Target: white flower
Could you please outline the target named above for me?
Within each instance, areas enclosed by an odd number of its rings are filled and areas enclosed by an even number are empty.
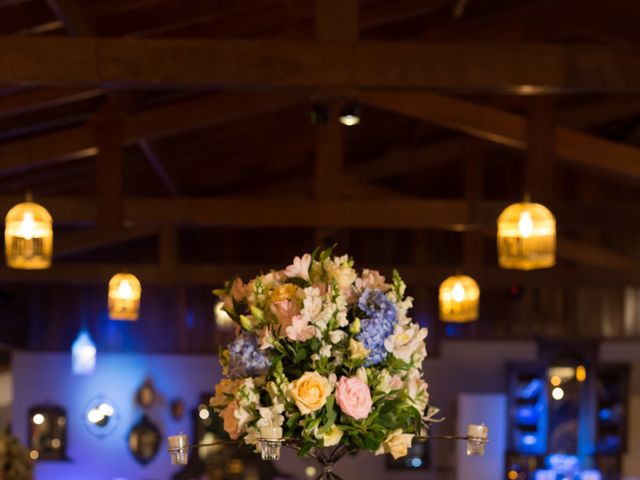
[[[310,254],[304,254],[302,258],[296,256],[293,260],[293,264],[289,265],[285,270],[285,274],[289,277],[297,277],[301,278],[305,280],[309,280],[309,269],[312,259]]]
[[[323,439],[323,443],[324,447],[329,447],[337,445],[340,441],[343,435],[343,431],[334,424],[327,432],[318,436]],[[315,437],[318,437],[317,433]]]
[[[385,277],[381,275],[378,271],[374,270],[367,269],[363,269],[361,277],[356,279],[355,286],[358,291],[362,291],[368,288],[374,290],[380,290],[386,293],[391,287],[391,285],[385,283]]]
[[[416,407],[419,411],[423,412],[426,408],[429,402],[428,384],[422,379],[420,371],[415,369],[410,372],[408,380],[406,382],[406,386],[409,396]]]
[[[281,404],[277,404],[271,407],[264,407],[258,408],[258,410],[260,417],[256,425],[260,429],[264,427],[281,427],[284,422],[284,418],[282,414],[284,410],[284,406]]]
[[[250,445],[256,445],[260,437],[260,433],[259,430],[254,427],[249,427],[248,426],[246,435],[244,439],[245,444]]]
[[[330,344],[326,344],[322,346],[319,351],[320,356],[323,357],[327,358],[331,356],[331,346]]]
[[[385,340],[385,347],[387,351],[391,353],[397,358],[406,362],[411,362],[414,352],[422,353],[422,349],[426,351],[424,340],[427,336],[428,332],[427,328],[421,328],[416,324],[411,324],[407,327],[397,325],[394,330],[394,334]]]
[[[261,279],[264,286],[266,290],[272,290],[277,287],[281,285],[286,279],[286,274],[282,271],[272,271],[267,274],[262,276]]]
[[[314,322],[315,318],[319,315],[322,310],[323,302],[323,298],[318,287],[308,287],[304,289],[303,307],[300,313],[309,323]]]
[[[397,321],[399,325],[404,326],[408,325],[411,321],[407,314],[409,309],[413,307],[413,297],[406,297],[404,300],[396,302],[397,317]]]
[[[368,378],[366,370],[364,367],[360,367],[356,372],[356,377],[366,385],[368,385]]]
[[[336,317],[337,323],[339,327],[346,327],[349,323],[347,318],[348,310],[347,299],[341,295],[336,298],[336,302],[335,307],[337,311],[337,315]]]
[[[329,336],[331,343],[336,344],[343,340],[347,335],[347,333],[341,330],[335,330],[331,332],[330,331]]]
[[[374,453],[379,456],[380,454],[389,453],[396,459],[407,455],[408,450],[411,446],[414,435],[405,433],[400,428],[390,433],[378,450]]]
[[[349,259],[347,255],[340,257],[336,257],[332,260],[326,260],[323,265],[324,268],[330,278],[336,281],[337,286],[345,295],[348,294],[351,287],[357,277],[356,271],[351,267]]]

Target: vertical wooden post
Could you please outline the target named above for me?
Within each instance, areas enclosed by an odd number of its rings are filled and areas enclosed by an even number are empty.
[[[529,112],[529,116],[527,137],[528,145],[528,154],[525,187],[530,194],[533,201],[544,203],[550,201],[558,182],[557,176],[558,172],[555,165],[555,154],[554,149],[555,135],[554,100],[550,97],[532,97]]]
[[[338,120],[339,108],[339,102],[333,101],[328,104],[329,116],[328,123],[315,126],[315,164],[314,189],[316,198],[323,199],[334,199],[339,198],[342,192],[345,135],[344,128]],[[318,228],[316,232],[316,243],[318,247],[325,247],[334,242],[338,232],[334,229]]]
[[[327,123],[316,125],[316,152],[314,185],[315,197],[323,199],[336,199],[342,194],[345,141],[345,128],[339,121],[340,101],[334,99],[327,103],[329,118]],[[359,27],[358,10],[358,0],[315,0],[315,23],[316,39],[324,41],[337,41],[348,42],[357,40]],[[338,233],[335,229],[316,229],[316,246],[324,247],[336,240]]]
[[[482,199],[483,191],[483,163],[484,149],[481,141],[471,138],[466,138],[463,145],[464,175],[464,195],[466,200],[470,203],[477,202]],[[477,231],[467,231],[463,233],[463,260],[464,270],[471,271],[478,270],[483,264],[483,236],[481,232]]]
[[[97,115],[93,122],[93,130],[98,148],[96,163],[97,207],[98,216],[97,223],[99,228],[111,230],[122,228],[124,219],[123,184],[123,139],[124,133],[122,116],[111,107],[109,102]]]
[[[527,138],[528,146],[527,166],[525,180],[526,190],[530,193],[532,201],[547,204],[552,200],[558,183],[554,149],[555,139],[555,127],[554,100],[547,96],[530,98]],[[521,316],[520,320],[522,326],[529,326],[528,333],[538,334],[544,326],[542,319],[532,313],[535,311],[534,297],[542,290],[535,291],[531,288],[526,288],[521,301]]]

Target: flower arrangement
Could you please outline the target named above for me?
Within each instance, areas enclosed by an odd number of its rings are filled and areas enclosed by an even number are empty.
[[[278,431],[287,439],[295,439],[301,456],[313,449],[341,445],[351,449],[367,450],[379,454],[388,453],[397,458],[406,455],[415,435],[421,433],[421,426],[429,423],[436,409],[429,407],[428,384],[422,379],[422,363],[426,355],[426,329],[411,321],[407,314],[413,299],[405,296],[405,284],[395,270],[390,284],[375,270],[356,271],[353,260],[347,256],[332,256],[332,249],[293,258],[293,263],[284,269],[262,274],[245,284],[239,277],[227,282],[224,289],[214,291],[224,303],[224,309],[237,324],[237,336],[219,355],[225,376],[218,384],[211,404],[222,416],[225,430],[232,439],[242,439],[246,444],[255,446],[265,428]]]
[[[29,456],[28,452],[20,443],[17,439],[11,436],[0,434],[0,479],[7,480],[31,480],[33,477],[33,463]]]

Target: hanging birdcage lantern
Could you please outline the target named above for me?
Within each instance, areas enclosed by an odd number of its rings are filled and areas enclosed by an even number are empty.
[[[27,201],[16,205],[7,212],[5,223],[5,247],[6,263],[10,268],[31,270],[38,269],[50,268],[52,257],[53,231],[52,226],[52,218],[48,211],[40,205],[31,201],[31,197],[27,195]]]
[[[445,322],[465,323],[477,320],[479,312],[479,306],[480,290],[476,281],[471,277],[464,275],[456,275],[447,278],[440,286],[439,291],[439,305],[440,319]]]
[[[113,276],[109,282],[108,295],[108,302],[109,318],[113,320],[124,320],[133,321],[138,320],[141,294],[141,285],[138,279],[134,275],[127,273],[120,273]]]
[[[543,205],[526,201],[508,206],[500,215],[498,219],[498,226],[497,241],[499,264],[501,268],[509,269],[530,270],[551,267],[555,265],[556,242],[556,221],[554,215]]]

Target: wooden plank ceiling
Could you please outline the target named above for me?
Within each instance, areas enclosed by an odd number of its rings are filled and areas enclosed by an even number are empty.
[[[28,190],[52,212],[57,226],[55,267],[47,272],[16,272],[0,267],[0,279],[7,287],[27,283],[103,283],[115,267],[130,269],[148,283],[214,285],[235,272],[248,274],[321,243],[340,241],[340,248],[386,269],[398,261],[414,284],[429,288],[463,265],[487,288],[527,285],[627,286],[640,284],[640,251],[634,241],[640,228],[640,29],[640,11],[624,0],[577,0],[249,0],[0,0],[0,204],[4,212]],[[559,219],[559,266],[552,271],[521,274],[496,270],[492,239],[497,212],[528,190],[551,207]],[[348,128],[337,123],[337,114],[346,98],[361,104],[362,124]],[[329,125],[311,125],[309,110],[320,103],[330,109]]]

